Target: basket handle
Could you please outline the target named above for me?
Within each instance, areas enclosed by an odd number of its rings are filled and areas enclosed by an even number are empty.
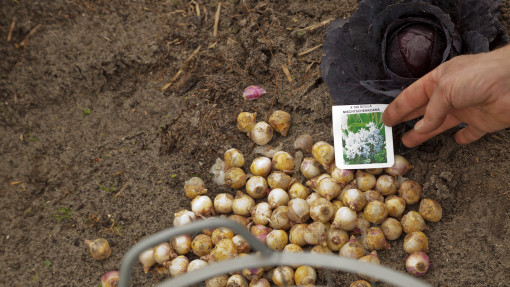
[[[276,252],[270,249],[251,234],[247,228],[231,220],[219,218],[209,218],[204,220],[200,220],[182,226],[166,229],[144,239],[126,253],[121,263],[119,287],[129,287],[133,264],[137,261],[138,255],[145,250],[179,235],[195,233],[207,228],[226,227],[245,238],[253,249],[258,253],[212,264],[198,270],[165,280],[156,287],[167,287],[186,286],[200,282],[215,276],[242,269],[269,266],[292,265],[308,265],[322,267],[366,275],[397,286],[431,287],[431,286],[413,277],[384,266],[363,262],[354,259],[333,255],[306,253],[292,253]]]

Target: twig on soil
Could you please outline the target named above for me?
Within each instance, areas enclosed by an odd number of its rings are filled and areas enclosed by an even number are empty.
[[[193,0],[189,2],[191,3],[189,4],[194,4],[195,6],[196,13],[199,18],[201,16],[200,7],[198,3]]]
[[[200,44],[193,52],[185,61],[181,67],[178,71],[170,81],[170,82],[164,85],[161,89],[163,91],[167,90],[178,78],[183,72],[183,71],[185,67],[192,58],[198,53],[201,48],[201,46]]]
[[[11,23],[7,38],[7,42],[10,42],[12,37],[12,33],[14,29],[16,20],[16,16],[14,16]]]
[[[218,2],[218,7],[216,11],[214,24],[213,37],[217,37],[218,27],[220,14],[221,8],[221,2]]]
[[[302,52],[298,53],[298,56],[302,56],[312,52],[321,47],[322,47],[322,44],[320,44],[316,46]]]
[[[286,77],[290,84],[293,80],[288,68],[287,67],[283,62],[281,65],[281,66],[284,73]]]
[[[31,30],[19,44],[21,46],[26,46],[26,43],[27,45],[29,39],[42,25],[43,24],[39,24]]]
[[[334,18],[330,18],[330,19],[323,21],[319,23],[317,23],[307,27],[295,30],[297,32],[307,31],[312,31],[316,29],[327,25],[332,21],[334,20]]]

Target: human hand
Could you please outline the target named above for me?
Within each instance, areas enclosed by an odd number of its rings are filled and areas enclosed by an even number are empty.
[[[407,147],[414,147],[439,134],[464,122],[467,126],[455,134],[455,141],[460,144],[468,144],[480,138],[487,133],[498,131],[510,127],[510,45],[488,53],[458,56],[444,63],[418,80],[407,88],[386,108],[382,118],[384,123],[389,126],[394,126],[402,122],[414,119],[420,116],[424,116],[422,120],[418,121],[414,128],[403,136],[402,141]]]

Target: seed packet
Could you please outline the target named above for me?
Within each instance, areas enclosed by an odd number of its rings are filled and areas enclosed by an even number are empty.
[[[369,104],[367,105],[352,105],[332,106],[332,112],[335,155],[335,163],[338,168],[343,169],[365,169],[391,167],[394,163],[394,157],[392,133],[392,128],[384,125],[382,121],[382,114],[387,106],[386,104]]]

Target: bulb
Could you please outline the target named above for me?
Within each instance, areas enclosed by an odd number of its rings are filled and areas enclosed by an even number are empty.
[[[310,153],[312,149],[313,144],[313,140],[311,136],[308,134],[303,134],[299,136],[298,136],[294,142],[294,149],[304,151],[302,152]]]
[[[288,244],[284,247],[283,252],[293,253],[297,253],[304,252],[300,245],[295,244],[291,243],[289,244]],[[306,245],[306,242],[305,243]]]
[[[339,228],[348,231],[352,230],[356,227],[357,223],[357,215],[355,211],[347,207],[342,207],[336,212],[335,216],[334,221],[332,225],[333,228]]]
[[[315,143],[312,148],[312,154],[315,159],[327,170],[329,170],[334,160],[335,155],[334,148],[334,147],[329,144],[328,143],[323,141],[318,141],[320,142]]]
[[[381,228],[377,227],[371,227],[363,232],[361,238],[362,244],[365,249],[372,251],[372,250],[376,250],[389,249],[390,247],[386,240],[386,238]]]
[[[299,286],[304,285],[314,285],[317,279],[317,275],[315,271],[312,267],[308,266],[301,266],[296,269],[294,276],[295,283]]]
[[[116,287],[118,286],[118,282],[120,279],[120,272],[118,271],[110,271],[106,273],[101,277],[101,286],[104,287]]]
[[[111,255],[111,249],[109,244],[107,240],[103,238],[97,238],[99,239],[91,240],[85,240],[85,244],[89,247],[89,251],[91,255],[94,259],[98,261],[103,260],[107,258]]]
[[[420,215],[426,220],[430,222],[439,222],[442,217],[442,209],[438,202],[435,201],[431,199],[422,199],[420,203],[419,210]]]
[[[378,191],[374,190],[368,190],[363,193],[367,201],[368,202],[376,200],[378,200],[382,202],[384,202],[384,197]]]
[[[212,241],[214,245],[218,244],[218,242],[224,239],[231,239],[234,237],[234,233],[229,229],[225,227],[217,227],[213,232],[211,236]]]
[[[251,248],[248,242],[240,235],[235,235],[232,239],[233,242],[236,248],[238,254],[245,253],[249,253],[251,249]]]
[[[246,183],[246,188],[245,186],[246,193],[255,199],[258,199],[263,197],[266,196],[268,189],[268,184],[265,178],[261,176],[252,176]]]
[[[186,273],[188,268],[189,262],[188,258],[185,256],[181,255],[172,260],[168,265],[168,268],[172,277],[175,277],[180,275]]]
[[[336,214],[337,210],[338,212],[338,209],[345,206],[342,201],[338,200],[333,200],[332,203],[334,207],[334,214]],[[330,219],[333,220],[334,220],[334,216]]]
[[[276,170],[285,171],[292,171],[294,168],[294,157],[290,154],[287,152],[283,151],[279,151],[274,154],[272,161],[273,168]]]
[[[366,230],[371,227],[371,223],[365,219],[364,213],[362,212],[358,212],[357,215],[357,219],[355,231],[360,232],[362,232]],[[356,230],[357,229],[359,230]]]
[[[251,234],[253,235],[262,242],[265,243],[266,243],[266,238],[268,234],[272,231],[272,229],[266,226],[262,225],[255,225],[250,228],[250,229]]]
[[[317,160],[312,157],[308,157],[304,158],[301,164],[300,169],[301,172],[305,178],[310,179],[320,175],[322,171],[320,164]]]
[[[283,206],[288,204],[290,198],[286,191],[280,188],[275,188],[270,191],[270,192],[267,199],[269,204],[271,208],[276,208],[280,206]]]
[[[306,245],[307,243],[304,237],[305,232],[307,227],[307,224],[296,224],[291,227],[289,234],[289,241],[293,244],[297,245],[301,247]]]
[[[220,193],[215,197],[214,202],[214,208],[217,214],[218,213],[231,213],[232,211],[232,207],[234,198],[231,194],[225,193]]]
[[[344,186],[354,180],[354,175],[353,170],[347,169],[340,169],[335,166],[331,172],[331,174],[332,178],[336,181],[342,186]]]
[[[198,196],[191,201],[191,210],[196,214],[203,216],[210,216],[215,214],[213,204],[211,200],[208,196],[205,196],[201,195],[203,196]]]
[[[225,165],[223,161],[219,158],[217,158],[215,162],[211,167],[209,171],[213,176],[213,182],[219,185],[224,185],[225,183],[225,171],[224,167]]]
[[[218,243],[210,253],[204,257],[200,258],[209,262],[216,262],[234,258],[238,255],[235,245],[231,239],[224,239],[218,242]]]
[[[358,259],[360,260],[358,261],[380,265],[380,261],[377,255],[377,251],[374,250],[369,254]],[[367,280],[372,281],[377,281],[376,279],[360,274],[359,275],[360,277]]]
[[[292,184],[289,189],[288,192],[290,199],[299,198],[305,199],[309,196],[310,192],[309,188],[302,184],[298,182],[296,182]]]
[[[272,160],[267,157],[256,157],[252,162],[250,166],[250,170],[253,175],[258,176],[267,177],[270,173],[272,169]]]
[[[264,268],[245,268],[247,269],[242,269],[241,273],[246,279],[251,281],[256,280],[258,280],[264,273]],[[239,254],[240,257],[246,256],[248,254]],[[233,285],[233,287],[237,287],[240,285]]]
[[[175,252],[180,255],[184,255],[191,251],[191,237],[188,235],[180,235],[172,239],[171,244]]]
[[[273,230],[267,235],[266,240],[266,245],[270,248],[277,251],[280,251],[284,249],[288,242],[288,237],[287,233],[283,230]]]
[[[363,209],[367,203],[367,199],[361,190],[357,189],[350,189],[343,193],[343,195],[342,200],[344,204],[355,211],[359,211],[363,210]]]
[[[256,123],[256,117],[257,113],[241,112],[237,117],[237,127],[240,131],[248,134]]]
[[[396,193],[398,189],[397,184],[395,180],[392,176],[386,175],[382,175],[377,179],[376,184],[376,190],[380,192],[382,195],[386,196],[391,195]]]
[[[191,244],[191,249],[194,254],[198,256],[204,256],[206,255],[212,250],[213,246],[213,242],[211,237],[207,235],[203,234],[198,234],[193,240]]]
[[[358,170],[356,174],[356,178],[357,188],[361,190],[362,191],[366,191],[372,189],[376,186],[376,177],[373,175],[369,173],[359,170]]]
[[[422,194],[422,188],[418,182],[410,180],[406,180],[408,181],[403,182],[400,187],[398,191],[400,196],[405,200],[407,205],[411,205],[416,203],[419,202],[421,194]]]
[[[239,274],[235,274],[230,277],[227,282],[226,287],[248,287],[248,283],[246,279],[241,275]]]
[[[322,244],[326,243],[326,226],[321,222],[313,222],[306,227],[304,234],[304,238],[307,243],[311,245],[315,245]]]
[[[209,264],[205,261],[200,259],[195,259],[190,262],[187,268],[187,272],[191,272],[205,267]]]
[[[388,215],[388,212],[385,207],[384,203],[380,202],[382,201],[372,201],[367,204],[364,210],[364,215],[366,220],[372,223],[377,224],[381,224]]]
[[[294,271],[291,267],[287,266],[279,266],[274,269],[272,276],[272,280],[275,285],[280,286],[286,286],[293,285],[294,283]]]
[[[415,276],[423,276],[428,270],[430,266],[430,262],[429,258],[426,253],[422,252],[415,252],[411,254],[410,254],[406,261],[406,270],[411,274]]]
[[[172,249],[170,244],[166,242],[163,242],[156,246],[153,250],[153,256],[156,262],[160,264],[163,264],[177,257],[177,255],[173,249]]]
[[[208,191],[207,190],[204,183],[202,179],[198,177],[193,177],[186,181],[185,180],[184,190],[185,188],[185,193],[188,198],[193,199],[199,196],[204,194]]]
[[[313,249],[310,249],[310,253],[319,254],[333,254],[332,250],[331,250],[326,246],[320,245],[316,245],[311,248]]]
[[[410,254],[414,252],[423,252],[428,253],[429,251],[428,242],[428,238],[427,237],[423,232],[419,231],[415,231],[406,235],[404,239],[404,249],[406,253]]]
[[[271,228],[275,229],[286,230],[290,228],[291,222],[288,215],[288,207],[286,206],[279,206],[273,211],[271,215],[270,224]]]
[[[216,276],[207,280],[206,281],[206,287],[225,287],[227,284],[229,277],[228,275],[218,275],[220,276]]]
[[[392,176],[402,176],[406,174],[412,167],[407,160],[403,157],[399,155],[395,155],[394,160],[394,165],[391,167],[384,170],[387,173]]]
[[[338,197],[341,191],[341,187],[340,186],[333,178],[329,177],[323,177],[318,183],[317,191],[320,195],[329,200],[331,200]]]
[[[280,188],[284,190],[287,190],[291,183],[292,178],[287,174],[283,172],[279,171],[274,171],[268,176],[267,181],[270,188],[274,189],[276,188]]]
[[[358,280],[354,282],[348,287],[372,287],[372,285],[368,282],[364,280]]]
[[[233,202],[232,209],[234,214],[245,216],[250,215],[250,211],[251,209],[255,204],[255,203],[254,199],[238,190],[237,193]]]
[[[387,240],[394,240],[398,239],[401,235],[403,231],[402,225],[401,224],[397,219],[389,217],[389,218],[385,219],[383,223],[381,224],[381,228]]]
[[[264,278],[259,278],[261,279],[253,280],[250,282],[249,287],[269,287],[271,286],[268,280]]]
[[[427,225],[426,225],[424,220],[418,212],[414,211],[409,211],[407,214],[402,217],[401,222],[404,232],[408,234],[413,232],[416,231],[422,231],[426,229],[427,229]]]
[[[258,145],[265,145],[271,141],[273,136],[273,128],[267,123],[262,121],[255,124],[249,133],[249,138]]]
[[[173,225],[176,227],[191,223],[193,221],[197,219],[197,217],[195,213],[191,211],[187,210],[180,210],[180,211],[174,214],[174,218]]]
[[[349,237],[346,231],[343,230],[338,228],[329,228],[326,233],[327,245],[331,251],[339,251],[342,246],[349,241]]]
[[[252,218],[253,223],[262,225],[266,225],[269,223],[272,212],[271,208],[267,202],[261,202],[256,205],[250,210]]]
[[[138,257],[140,262],[142,263],[143,267],[145,273],[148,273],[149,269],[154,265],[157,263],[156,262],[153,253],[153,247],[142,252]]]
[[[247,101],[255,100],[259,98],[261,96],[266,93],[265,89],[261,87],[253,85],[249,86],[243,91],[243,98]]]
[[[305,223],[310,217],[310,207],[309,203],[305,200],[300,198],[296,198],[291,200],[288,202],[288,213],[289,217],[293,222],[300,223]]]
[[[311,218],[315,221],[319,221],[323,223],[325,223],[329,221],[334,215],[335,210],[333,204],[328,200],[324,198],[320,198],[313,201],[310,207],[310,214]]]
[[[363,257],[365,255],[365,251],[362,245],[358,242],[356,240],[354,236],[351,236],[350,240],[345,244],[342,246],[338,255],[356,259]]]
[[[245,161],[244,159],[244,155],[238,150],[234,148],[232,148],[228,150],[224,153],[225,171],[231,168],[232,167],[236,167],[240,168],[243,167]]]
[[[388,215],[393,217],[396,218],[401,218],[403,213],[404,212],[406,207],[406,203],[405,200],[398,196],[392,195],[391,195],[386,198],[385,203],[385,207],[388,211]]]
[[[270,116],[268,121],[272,128],[283,136],[286,136],[290,128],[291,124],[291,118],[290,114],[284,111],[280,110],[276,110]]]
[[[232,167],[225,172],[225,183],[231,187],[235,189],[243,187],[246,183],[246,175],[242,169],[237,167]]]

